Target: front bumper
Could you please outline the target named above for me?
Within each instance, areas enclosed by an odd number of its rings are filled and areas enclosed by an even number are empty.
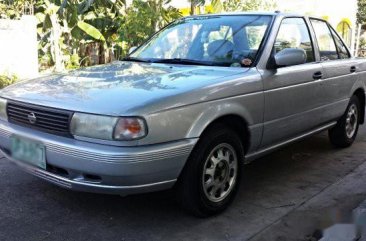
[[[77,140],[70,138],[58,136],[23,127],[6,122],[0,120],[0,151],[7,158],[15,163],[24,170],[34,175],[59,186],[69,189],[80,191],[125,195],[139,193],[156,191],[171,188],[174,184],[183,168],[186,161],[197,140],[198,139],[189,139],[161,144],[133,147],[122,147],[97,144]],[[20,161],[12,159],[10,155],[10,136],[15,135],[43,143],[45,145],[46,153],[47,169],[43,170]]]

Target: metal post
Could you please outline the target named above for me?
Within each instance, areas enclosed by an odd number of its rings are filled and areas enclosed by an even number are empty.
[[[352,55],[355,56],[355,44],[356,34],[356,30],[357,24],[355,27],[351,29],[351,43],[350,50]]]
[[[359,55],[359,46],[360,42],[361,28],[361,24],[358,24],[357,40],[356,46],[355,57],[358,57]]]

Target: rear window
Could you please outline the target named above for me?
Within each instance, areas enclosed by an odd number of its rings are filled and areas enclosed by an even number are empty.
[[[323,61],[334,60],[338,59],[338,54],[336,46],[332,35],[327,23],[323,21],[314,19],[311,19],[311,22],[314,29],[319,48],[321,60]]]

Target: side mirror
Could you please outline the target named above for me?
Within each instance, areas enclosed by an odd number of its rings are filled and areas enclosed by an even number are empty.
[[[279,52],[274,56],[275,63],[277,66],[278,67],[285,66],[289,66],[298,65],[306,63],[307,58],[307,54],[306,53],[303,49],[295,48],[286,48]]]
[[[137,48],[138,47],[134,46],[130,48],[128,54],[130,54],[136,50]]]

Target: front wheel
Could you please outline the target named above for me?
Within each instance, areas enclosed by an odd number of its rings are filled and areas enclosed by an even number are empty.
[[[359,127],[360,119],[360,104],[359,100],[356,96],[352,96],[346,111],[339,121],[337,122],[336,126],[329,130],[329,134],[330,142],[335,146],[341,148],[345,148],[351,146],[356,138]]]
[[[216,214],[224,210],[229,206],[237,191],[240,182],[241,170],[243,163],[244,151],[240,140],[238,136],[234,131],[222,124],[215,124],[201,136],[200,140],[192,152],[181,174],[177,184],[177,188],[179,201],[184,208],[199,217],[205,217]]]

